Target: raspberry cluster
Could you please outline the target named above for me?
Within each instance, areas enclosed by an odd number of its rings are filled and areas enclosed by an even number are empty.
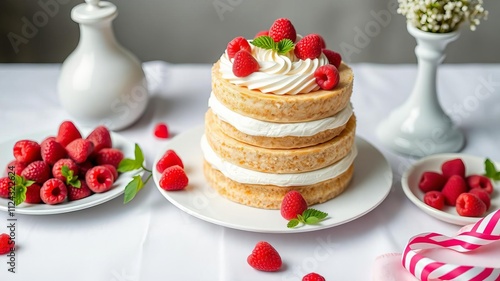
[[[444,162],[441,166],[441,173],[433,171],[425,171],[421,176],[419,183],[419,189],[425,193],[423,200],[428,205],[439,210],[443,210],[445,206],[454,206],[458,214],[462,216],[473,217],[480,217],[484,215],[491,205],[491,201],[490,197],[493,192],[493,185],[489,178],[482,175],[466,175],[466,168],[462,159],[456,158]]]
[[[43,203],[51,205],[59,204],[68,201],[80,200],[93,194],[105,192],[111,189],[113,184],[118,177],[117,166],[124,157],[121,150],[112,147],[112,140],[109,130],[103,126],[96,127],[85,139],[72,121],[65,121],[59,125],[57,136],[50,136],[39,143],[35,141],[25,139],[17,141],[14,145],[13,150],[14,159],[7,166],[5,172],[7,176],[0,179],[0,197],[7,198],[14,195],[13,201],[18,205],[23,202],[34,204],[39,204]],[[15,192],[10,192],[10,186],[14,186]]]
[[[319,67],[314,74],[317,83],[321,89],[330,90],[334,88],[338,85],[340,78],[338,69],[341,65],[342,59],[340,54],[332,50],[327,49],[325,41],[319,34],[309,34],[303,37],[297,35],[295,28],[289,19],[285,18],[279,18],[271,26],[269,30],[265,30],[258,32],[253,40],[249,42],[243,37],[237,37],[229,42],[226,49],[228,57],[233,60],[233,74],[238,77],[245,77],[259,70],[260,67],[258,61],[253,57],[250,43],[258,47],[274,50],[281,54],[286,53],[293,50],[295,56],[301,60],[313,60],[318,58],[323,54],[328,60],[330,64]]]
[[[173,191],[182,190],[186,188],[189,182],[188,178],[184,170],[184,164],[180,158],[174,150],[169,149],[165,152],[156,165],[156,170],[161,174],[159,184],[161,188],[167,191]]]

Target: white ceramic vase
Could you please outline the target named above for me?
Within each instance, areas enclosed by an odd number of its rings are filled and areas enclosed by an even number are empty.
[[[454,125],[452,121],[444,112],[439,103],[436,82],[438,67],[445,57],[444,52],[447,44],[457,39],[460,33],[457,31],[439,34],[421,31],[408,23],[407,29],[409,33],[416,38],[417,44],[415,51],[418,61],[418,71],[415,84],[412,93],[403,105],[391,112],[387,119],[383,120],[377,129],[377,135],[384,145],[397,152],[419,157],[438,153],[455,152],[463,147],[465,139],[463,133]]]
[[[63,107],[79,125],[93,127],[100,125],[105,125],[112,130],[120,130],[134,123],[145,111],[149,97],[145,76],[140,61],[130,52],[121,46],[116,40],[112,28],[112,21],[117,15],[117,8],[113,3],[96,0],[86,0],[87,3],[80,4],[73,8],[71,15],[72,19],[80,25],[80,37],[79,44],[63,63],[58,84],[59,97]]]

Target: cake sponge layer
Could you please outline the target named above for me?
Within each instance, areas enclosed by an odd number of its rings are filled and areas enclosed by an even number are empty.
[[[339,135],[346,127],[347,123],[337,128],[326,130],[311,136],[302,136],[300,137],[296,136],[276,137],[254,136],[246,134],[238,130],[227,122],[223,121],[214,114],[210,108],[206,115],[213,115],[209,117],[206,117],[214,120],[224,133],[233,138],[242,142],[252,145],[266,148],[283,149],[299,148],[316,145],[330,140]],[[355,118],[353,114],[351,118]]]
[[[282,201],[286,193],[291,190],[295,190],[300,192],[309,205],[322,203],[335,197],[342,193],[348,186],[354,172],[354,163],[346,171],[334,178],[311,185],[287,187],[283,187],[271,185],[262,185],[244,184],[236,182],[226,177],[219,171],[211,166],[208,162],[204,161],[204,174],[208,184],[223,196],[235,202],[254,207],[268,209],[279,209]]]
[[[349,152],[354,143],[356,122],[354,116],[349,120],[344,130],[336,137],[324,143],[307,147],[292,149],[270,149],[251,145],[237,140],[225,134],[223,130],[215,123],[216,116],[207,111],[205,118],[205,133],[210,146],[220,158],[238,166],[252,170],[270,173],[300,173],[320,169],[336,162],[345,157]]]
[[[216,62],[212,69],[212,90],[217,99],[228,108],[235,112],[255,119],[279,123],[285,123],[302,122],[316,120],[332,116],[345,108],[350,101],[353,84],[353,74],[351,68],[345,64],[341,64],[339,68],[340,76],[339,84],[331,91],[321,90],[306,94],[290,95],[278,95],[263,93],[257,90],[249,90],[248,88],[234,85],[224,79],[219,71],[219,66],[220,62]]]

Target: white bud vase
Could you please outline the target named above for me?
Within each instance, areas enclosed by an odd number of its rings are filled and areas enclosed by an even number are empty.
[[[377,136],[385,145],[396,152],[416,156],[424,156],[438,153],[455,152],[461,149],[464,144],[464,135],[453,123],[440,106],[437,93],[436,80],[438,66],[445,58],[444,52],[447,44],[455,40],[460,36],[458,31],[447,33],[432,33],[422,31],[409,24],[407,28],[410,34],[415,37],[417,44],[415,51],[418,61],[418,71],[416,81],[412,93],[405,103],[390,114],[387,119],[383,120],[377,129]]]
[[[145,76],[140,62],[134,55],[124,48],[116,41],[112,28],[112,21],[117,15],[117,10],[115,5],[109,2],[101,2],[97,0],[86,0],[87,3],[78,5],[71,12],[72,19],[80,25],[80,38],[78,46],[63,63],[58,84],[59,97],[63,107],[75,120],[79,125],[93,127],[100,125],[105,125],[112,130],[120,130],[132,124],[142,115],[146,108],[149,96]]]

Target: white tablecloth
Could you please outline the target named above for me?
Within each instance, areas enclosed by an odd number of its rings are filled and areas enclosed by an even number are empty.
[[[321,273],[328,280],[370,281],[371,267],[376,257],[388,252],[402,252],[404,246],[411,236],[428,231],[434,231],[452,235],[460,228],[435,219],[425,214],[405,197],[399,181],[402,173],[414,159],[395,154],[381,147],[374,133],[377,125],[391,110],[403,102],[411,91],[416,73],[416,65],[384,65],[354,64],[355,86],[352,100],[358,119],[357,134],[368,140],[381,150],[390,162],[394,173],[394,182],[391,192],[382,204],[366,215],[346,224],[320,231],[298,234],[264,234],[240,231],[212,224],[190,216],[169,203],[158,191],[151,181],[130,204],[123,205],[122,198],[85,210],[60,215],[34,216],[17,215],[16,239],[18,247],[16,252],[16,274],[8,273],[7,256],[0,256],[0,280],[96,280],[109,281],[170,280],[300,280],[303,275],[313,271]],[[157,150],[166,142],[153,138],[153,127],[156,122],[165,121],[174,135],[184,132],[195,126],[202,124],[210,90],[210,65],[176,65],[159,62],[149,62],[144,65],[150,83],[152,95],[146,114],[135,124],[120,133],[143,148],[148,163],[152,163]],[[467,135],[467,143],[462,152],[500,160],[500,65],[442,65],[438,77],[440,99],[444,107]],[[0,64],[0,142],[21,136],[26,133],[44,130],[55,130],[60,123],[70,118],[60,105],[55,87],[61,65],[33,64]],[[281,253],[285,266],[280,272],[266,273],[253,270],[245,260],[258,240],[267,240]],[[0,213],[0,233],[7,232],[7,214]]]

